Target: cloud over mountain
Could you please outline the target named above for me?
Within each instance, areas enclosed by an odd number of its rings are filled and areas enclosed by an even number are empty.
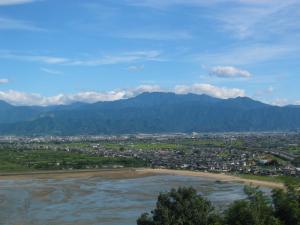
[[[16,90],[0,91],[0,99],[10,103],[14,105],[38,105],[42,106],[55,105],[63,105],[70,104],[74,102],[82,102],[91,103],[103,101],[111,101],[129,98],[145,92],[174,92],[178,94],[194,93],[197,94],[205,94],[216,97],[224,99],[242,96],[245,96],[245,91],[240,89],[234,88],[217,87],[210,84],[194,84],[189,86],[187,85],[178,85],[171,89],[163,88],[157,85],[141,85],[134,88],[121,89],[117,89],[110,91],[90,91],[80,92],[72,94],[63,94],[63,93],[53,96],[44,96],[40,94],[34,93],[29,93],[17,91]]]
[[[205,94],[216,97],[224,99],[229,98],[245,96],[245,91],[237,88],[231,88],[219,87],[209,84],[194,84],[190,86],[183,85],[179,85],[175,87],[175,92],[179,94],[193,93],[198,94]]]

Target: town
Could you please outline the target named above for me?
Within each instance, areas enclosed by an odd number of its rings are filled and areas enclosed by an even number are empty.
[[[72,154],[77,153],[85,157],[87,155],[95,158],[91,161],[86,159],[80,161],[80,167],[76,166],[73,162],[65,163],[64,157],[52,157],[47,163],[47,169],[83,169],[132,166],[144,166],[154,168],[182,169],[220,173],[227,173],[243,175],[277,176],[300,177],[300,134],[296,133],[234,133],[212,134],[201,134],[193,133],[191,134],[156,134],[150,135],[145,134],[114,136],[87,136],[65,137],[55,137],[51,136],[43,137],[9,137],[5,136],[0,138],[0,149],[12,149],[15,151],[39,151],[40,156],[45,151],[54,153],[61,152]],[[103,160],[100,162],[94,159],[113,159],[113,163],[103,164]],[[135,160],[140,163],[121,163],[125,160]],[[27,162],[27,165],[35,165],[31,162]]]
[[[175,137],[165,138],[163,142],[162,139],[150,139],[149,145],[149,149],[137,148],[131,143],[132,147],[122,147],[121,144],[119,149],[113,149],[104,147],[100,144],[93,145],[93,149],[100,155],[107,157],[133,157],[147,161],[149,166],[156,168],[185,169],[198,171],[217,172],[262,175],[273,175],[296,176],[300,176],[300,166],[298,163],[298,152],[293,153],[286,151],[279,147],[275,149],[273,146],[261,147],[247,147],[241,143],[242,139],[244,144],[246,140],[260,138],[256,136],[241,136],[235,137],[234,135],[230,136],[229,135],[213,137],[209,136],[205,139],[197,137]],[[173,149],[168,147],[159,149],[154,147],[159,143],[176,143]],[[270,140],[275,140],[277,136],[269,136]],[[294,143],[289,145],[297,147],[299,145]]]

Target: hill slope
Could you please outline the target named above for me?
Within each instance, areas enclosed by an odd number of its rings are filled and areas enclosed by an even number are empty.
[[[5,120],[6,111],[2,109],[0,104],[0,134],[38,135],[47,134],[67,135],[88,134],[115,134],[132,133],[187,132],[216,132],[239,131],[291,131],[300,130],[300,108],[294,107],[280,107],[268,105],[245,97],[223,100],[204,95],[186,94],[188,95],[178,95],[171,93],[144,93],[133,98],[109,102],[100,102],[92,104],[77,104],[68,106],[46,107],[25,107],[25,112],[31,112],[22,114],[23,108],[11,106],[9,108],[11,116],[14,109],[18,114],[18,120]]]

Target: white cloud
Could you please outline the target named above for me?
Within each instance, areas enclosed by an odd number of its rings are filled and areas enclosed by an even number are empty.
[[[9,80],[7,79],[0,79],[0,84],[4,84],[9,83]]]
[[[72,94],[60,94],[53,96],[46,97],[36,93],[29,93],[12,90],[4,91],[0,91],[0,99],[10,103],[14,105],[37,105],[41,106],[54,105],[62,105],[69,104],[75,102],[81,102],[92,103],[102,101],[112,101],[132,97],[144,92],[148,92],[161,91],[161,87],[154,85],[142,85],[132,89],[120,89],[111,91],[103,92],[89,91]]]
[[[267,1],[245,0],[233,1],[235,5],[229,8],[215,17],[219,20],[222,29],[223,29],[232,35],[242,39],[251,37],[254,38],[259,38],[268,36],[271,37],[275,34],[282,34],[288,32],[289,29],[295,31],[299,26],[299,1],[293,0],[287,0],[283,1],[277,0]]]
[[[253,75],[249,72],[245,70],[240,69],[235,67],[229,66],[218,66],[210,69],[210,74],[214,76],[226,78],[233,78],[240,77],[247,78],[252,76]]]
[[[0,0],[0,6],[16,5],[21,4],[31,3],[37,0]]]
[[[41,71],[42,71],[46,73],[51,74],[57,75],[62,74],[62,72],[57,70],[50,69],[42,67],[41,69],[40,67]]]
[[[161,56],[161,52],[154,50],[150,50],[148,51],[137,51],[127,52],[121,53],[117,55],[105,55],[100,57],[96,57],[85,59],[74,59],[63,57],[52,56],[40,55],[33,55],[23,54],[6,51],[0,51],[0,58],[15,60],[23,61],[36,62],[47,64],[54,64],[72,66],[91,66],[108,65],[124,63],[129,63],[143,61],[160,61],[164,60],[159,56]]]
[[[299,0],[221,0],[126,0],[130,5],[154,8],[155,9],[167,9],[171,7],[191,7],[208,8],[204,14],[205,18],[209,18],[214,21],[214,26],[222,32],[226,32],[230,35],[241,39],[248,38],[255,38],[253,39],[269,37],[273,39],[275,34],[276,36],[285,34],[289,32],[299,32]]]
[[[40,101],[41,96],[37,94],[30,94],[16,91],[12,90],[7,90],[9,91],[0,91],[0,99],[9,103],[17,105],[40,105],[41,102]]]
[[[27,21],[19,20],[11,18],[4,17],[0,17],[0,30],[18,30],[35,31],[45,31],[45,30],[36,26],[32,23]]]
[[[288,55],[291,56],[299,51],[299,47],[295,46],[290,46],[288,44],[284,45],[252,45],[245,47],[238,47],[227,49],[212,53],[203,53],[195,56],[196,61],[200,62],[200,63],[208,65],[212,62],[215,64],[230,65],[246,65],[259,63],[264,62],[271,60],[279,59]]]
[[[267,95],[269,95],[273,93],[275,89],[273,89],[275,88],[271,86],[267,88],[266,89],[257,91],[255,94],[255,96],[260,97]]]
[[[0,91],[0,99],[8,102],[14,105],[37,105],[41,106],[52,105],[56,105],[69,104],[73,102],[86,102],[90,103],[100,101],[109,101],[116,100],[124,98],[126,93],[123,91],[99,92],[81,92],[74,94],[59,94],[55,96],[46,97],[36,93],[29,93],[21,92],[13,90],[9,90],[7,91]]]
[[[289,100],[285,98],[279,98],[274,100],[270,103],[277,106],[284,106],[289,104]]]
[[[24,56],[24,58],[19,58],[22,59],[29,61],[42,62],[48,64],[61,64],[69,62],[69,59],[61,57],[44,56]]]
[[[179,40],[190,39],[193,37],[189,32],[185,31],[131,31],[129,32],[117,34],[114,36],[121,37],[131,39],[135,39],[154,40]]]
[[[270,104],[278,106],[284,106],[291,105],[300,106],[300,100],[293,100],[295,101],[285,98],[278,98],[270,102]]]
[[[179,94],[193,93],[200,94],[205,94],[219,98],[225,99],[228,98],[232,98],[240,96],[245,96],[245,91],[241,89],[233,88],[220,87],[214,86],[210,84],[194,84],[190,86],[184,85],[179,85],[175,87],[175,92]]]
[[[140,72],[144,70],[144,65],[131,65],[133,66],[130,66],[126,69],[130,72]]]
[[[171,89],[164,89],[157,85],[141,85],[137,87],[133,88],[125,89],[118,89],[111,91],[102,92],[92,91],[81,92],[73,94],[60,94],[53,96],[42,96],[42,94],[21,92],[16,90],[0,91],[0,99],[8,102],[14,105],[38,105],[42,106],[53,105],[62,105],[69,104],[75,102],[83,102],[92,103],[102,101],[111,101],[133,97],[139,94],[146,92],[174,92],[178,94],[194,93],[197,94],[205,94],[220,98],[230,98],[240,96],[244,96],[245,92],[241,89],[218,87],[208,84],[196,84],[189,86],[183,85],[179,85]]]
[[[162,54],[158,51],[152,50],[150,51],[138,51],[128,52],[122,53],[118,55],[108,55],[98,58],[90,59],[76,60],[72,60],[66,64],[68,65],[89,66],[105,65],[134,62],[139,61],[160,61],[159,56]]]
[[[0,58],[14,60],[23,61],[34,62],[38,62],[48,64],[61,64],[66,63],[70,61],[70,59],[61,57],[50,56],[40,55],[31,55],[23,54],[7,51],[0,51]]]
[[[200,7],[207,6],[230,3],[233,5],[243,6],[270,6],[268,7],[279,5],[285,5],[297,2],[297,0],[284,0],[286,1],[278,0],[209,0],[211,1],[203,0],[126,0],[128,4],[136,6],[150,7],[155,8],[163,8],[177,6],[187,6]]]
[[[164,91],[160,86],[156,85],[141,85],[131,91],[132,93],[132,95],[141,94],[139,93],[148,92],[162,92]]]
[[[184,5],[189,6],[200,6],[213,4],[217,2],[219,0],[209,0],[211,1],[203,0],[127,0],[127,2],[131,5],[138,6],[149,7],[159,9],[167,8],[168,7]]]
[[[86,102],[91,103],[101,101],[112,101],[122,99],[126,97],[127,92],[123,90],[114,90],[116,91],[102,92],[82,92],[72,95],[67,96],[68,101],[71,102],[77,101],[82,102]],[[64,104],[63,102],[60,104]]]

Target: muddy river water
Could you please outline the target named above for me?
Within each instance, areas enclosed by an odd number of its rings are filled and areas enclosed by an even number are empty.
[[[123,178],[114,179],[101,177],[85,178],[49,179],[0,180],[0,225],[88,225],[132,225],[136,224],[136,220],[141,213],[152,210],[155,205],[156,199],[159,192],[166,191],[181,186],[192,186],[213,202],[216,207],[223,208],[229,203],[235,200],[245,198],[242,184],[229,182],[218,182],[206,178],[169,175],[155,175],[135,178]]]

